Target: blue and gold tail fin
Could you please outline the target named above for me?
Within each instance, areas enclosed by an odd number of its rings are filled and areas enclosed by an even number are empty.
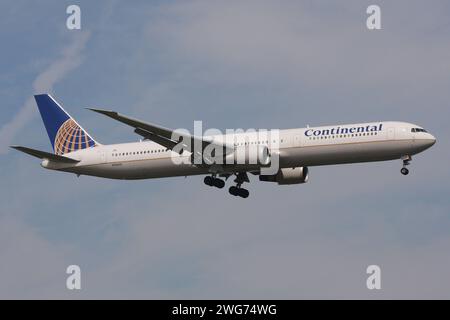
[[[94,147],[99,144],[59,105],[53,97],[48,94],[42,94],[34,96],[43,121],[55,154],[61,155],[83,149]]]

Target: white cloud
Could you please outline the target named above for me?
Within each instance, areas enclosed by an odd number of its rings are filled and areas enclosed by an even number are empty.
[[[85,47],[90,36],[90,32],[80,32],[74,39],[72,43],[61,50],[60,57],[49,65],[44,71],[39,74],[33,82],[33,91],[37,94],[50,92],[55,84],[57,83],[67,75],[74,69],[80,65],[82,61],[82,52]],[[21,131],[36,113],[34,109],[35,107],[34,99],[30,96],[16,114],[11,121],[2,126],[0,130],[0,154],[4,154],[9,151],[9,147],[17,133]]]

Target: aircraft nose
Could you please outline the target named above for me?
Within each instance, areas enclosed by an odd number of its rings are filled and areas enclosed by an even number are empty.
[[[433,146],[436,142],[436,139],[433,135],[429,134],[430,138],[429,136],[429,141],[427,142],[428,146],[429,147]]]

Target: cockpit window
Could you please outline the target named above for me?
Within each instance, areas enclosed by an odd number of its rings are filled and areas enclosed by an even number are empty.
[[[420,128],[413,128],[412,127],[411,132],[415,133],[420,132],[428,132],[424,129]]]

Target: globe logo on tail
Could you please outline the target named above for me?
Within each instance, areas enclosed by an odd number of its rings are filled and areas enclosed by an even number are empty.
[[[62,124],[57,133],[55,139],[54,146],[54,150],[55,154],[60,155],[95,146],[96,145],[94,141],[74,120],[70,118]]]

